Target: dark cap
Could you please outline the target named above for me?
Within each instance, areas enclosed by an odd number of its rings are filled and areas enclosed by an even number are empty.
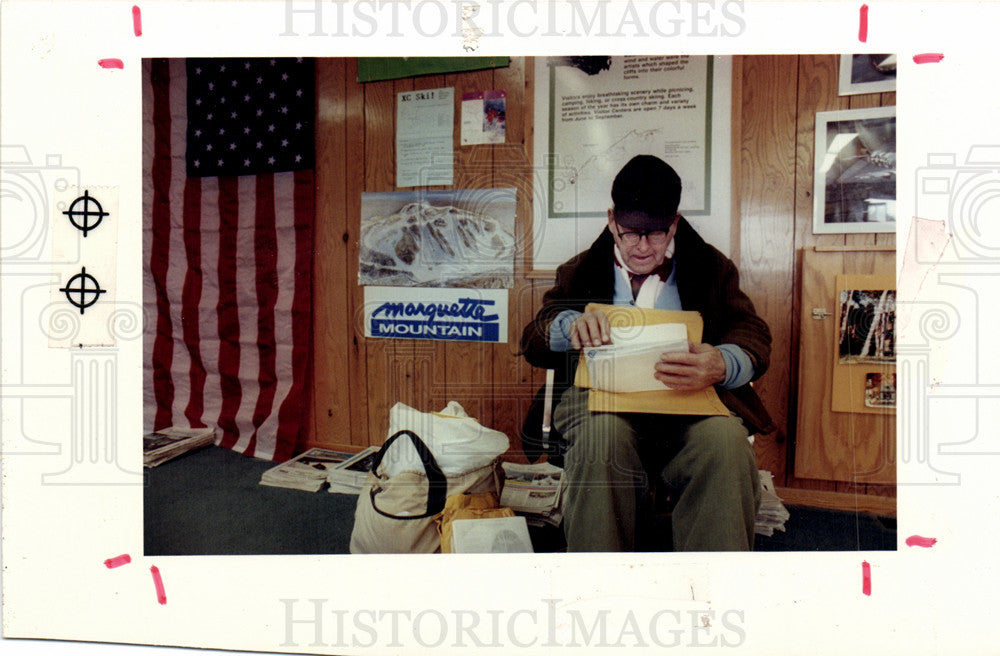
[[[621,227],[643,230],[651,230],[668,229],[673,221],[678,209],[681,194],[681,180],[672,167],[657,157],[650,155],[638,155],[631,159],[619,172],[614,180],[611,191],[615,220]]]

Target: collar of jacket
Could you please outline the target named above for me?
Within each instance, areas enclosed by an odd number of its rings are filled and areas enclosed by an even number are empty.
[[[580,263],[578,278],[582,287],[576,290],[580,298],[589,298],[601,303],[611,304],[613,296],[614,274],[614,239],[607,226],[593,243]],[[699,280],[704,280],[699,271],[704,264],[704,249],[709,246],[683,217],[679,217],[677,229],[674,239],[673,265],[675,270],[675,278],[682,303],[686,308],[697,301]]]

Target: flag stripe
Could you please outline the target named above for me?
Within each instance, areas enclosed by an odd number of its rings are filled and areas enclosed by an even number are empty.
[[[183,191],[183,235],[185,247],[186,265],[182,301],[182,308],[196,308],[200,306],[203,284],[201,253],[201,180],[195,179],[187,182]],[[202,427],[206,425],[203,419],[204,407],[205,371],[201,356],[201,338],[200,323],[197,318],[187,315],[187,320],[182,320],[184,342],[190,357],[190,395],[185,411],[185,417],[191,427]]]
[[[220,220],[218,278],[219,298],[216,307],[218,322],[220,389],[222,401],[218,424],[223,433],[222,445],[228,448],[234,447],[240,434],[235,419],[242,397],[242,390],[239,378],[240,350],[240,330],[237,300],[237,252],[238,218],[237,181],[234,176],[219,177],[218,209]]]
[[[248,275],[239,275],[236,279],[237,314],[240,327],[239,377],[241,388],[241,400],[235,416],[239,438],[232,448],[243,453],[254,453],[252,414],[260,387],[259,381],[258,332],[256,323],[259,310],[257,305],[255,277],[261,275],[258,257],[254,247],[256,205],[264,200],[258,196],[258,177],[242,176],[237,179],[238,224],[239,228],[237,235],[238,270],[242,272],[255,272],[255,276]]]
[[[169,192],[171,173],[171,126],[169,71],[165,60],[154,60],[151,64],[151,79],[153,86],[153,130],[154,134],[153,157],[151,168],[153,201],[152,205],[149,265],[157,301],[156,331],[152,353],[152,380],[157,406],[154,423],[158,428],[172,424],[171,410],[173,406],[174,386],[170,371],[173,353],[172,326],[166,289],[166,282],[170,254],[169,250],[171,225]]]
[[[221,408],[221,390],[219,368],[219,336],[216,309],[219,297],[218,277],[219,261],[220,223],[218,211],[219,181],[214,177],[201,178],[202,199],[201,206],[201,234],[202,266],[205,273],[205,281],[200,307],[185,309],[200,324],[202,361],[206,369],[206,378],[204,396],[205,413],[204,421],[209,425],[218,427],[218,421]],[[221,431],[217,438],[221,441]],[[192,178],[189,183],[195,183]]]
[[[311,325],[312,321],[311,308],[312,282],[311,272],[307,273],[296,268],[291,322],[293,334],[292,345],[292,370],[297,373],[292,378],[292,388],[279,410],[279,428],[276,446],[281,450],[273,457],[280,460],[290,457],[298,437],[298,431],[293,431],[295,413],[301,413],[309,363],[308,358],[311,351]],[[314,173],[310,171],[295,171],[294,204],[296,261],[311,260],[313,247],[314,187]]]
[[[184,136],[187,126],[185,113],[177,110],[185,105],[186,87],[184,77],[178,73],[183,71],[183,63],[175,60],[169,60],[169,100],[171,113],[169,151],[171,162],[168,193],[169,209],[169,257],[163,294],[166,300],[171,325],[172,355],[169,367],[173,385],[173,394],[169,425],[185,425],[184,409],[188,406],[191,395],[191,380],[188,374],[191,366],[190,353],[183,340],[183,330],[185,311],[182,304],[184,281],[187,273],[186,250],[183,227],[184,194],[187,187],[187,176],[183,165],[185,152]]]
[[[254,251],[256,255],[258,275],[256,283],[257,304],[259,308],[257,324],[257,337],[259,352],[259,382],[260,388],[253,416],[253,432],[250,448],[255,449],[258,431],[272,408],[277,380],[276,365],[275,321],[274,314],[277,298],[277,246],[275,206],[275,175],[259,175],[257,181],[258,202],[256,207]]]
[[[143,369],[143,426],[152,426],[155,421],[157,407],[153,381],[152,353],[156,335],[157,299],[150,269],[149,255],[152,238],[152,219],[153,195],[152,174],[153,152],[153,85],[151,79],[153,59],[142,59],[142,83],[141,87],[143,132],[142,137],[142,164],[144,172],[150,173],[143,183],[144,187],[142,195],[142,237],[144,247],[142,269],[143,353],[146,354],[146,365]]]
[[[296,254],[296,237],[294,233],[294,191],[295,179],[292,173],[280,173],[275,175],[275,207],[288,210],[276,216],[275,230],[276,260],[275,274],[279,290],[287,290],[276,297],[274,309],[275,325],[291,327],[292,319],[290,309],[293,303]],[[275,381],[271,416],[261,425],[260,434],[277,434],[282,421],[277,410],[289,396],[294,380],[298,374],[293,368],[292,353],[293,332],[289,332],[275,347]],[[263,457],[283,458],[272,453],[274,446],[263,447],[268,455]],[[278,439],[279,443],[287,438],[282,434]]]

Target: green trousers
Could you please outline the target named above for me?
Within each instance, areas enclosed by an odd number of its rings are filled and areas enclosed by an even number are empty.
[[[711,417],[628,413],[592,413],[587,408],[588,390],[572,387],[564,393],[554,412],[553,423],[570,445],[565,455],[564,526],[568,551],[634,551],[638,508],[651,476],[658,476],[678,494],[671,519],[675,551],[744,551],[753,549],[755,516],[760,502],[759,476],[747,429],[736,415]]]

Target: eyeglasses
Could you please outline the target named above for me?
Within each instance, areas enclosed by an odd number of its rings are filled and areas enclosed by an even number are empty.
[[[661,246],[667,243],[668,237],[667,231],[661,230],[653,231],[619,231],[618,235],[621,239],[624,245],[631,247],[639,244],[640,240],[645,237],[650,245],[657,246]]]

